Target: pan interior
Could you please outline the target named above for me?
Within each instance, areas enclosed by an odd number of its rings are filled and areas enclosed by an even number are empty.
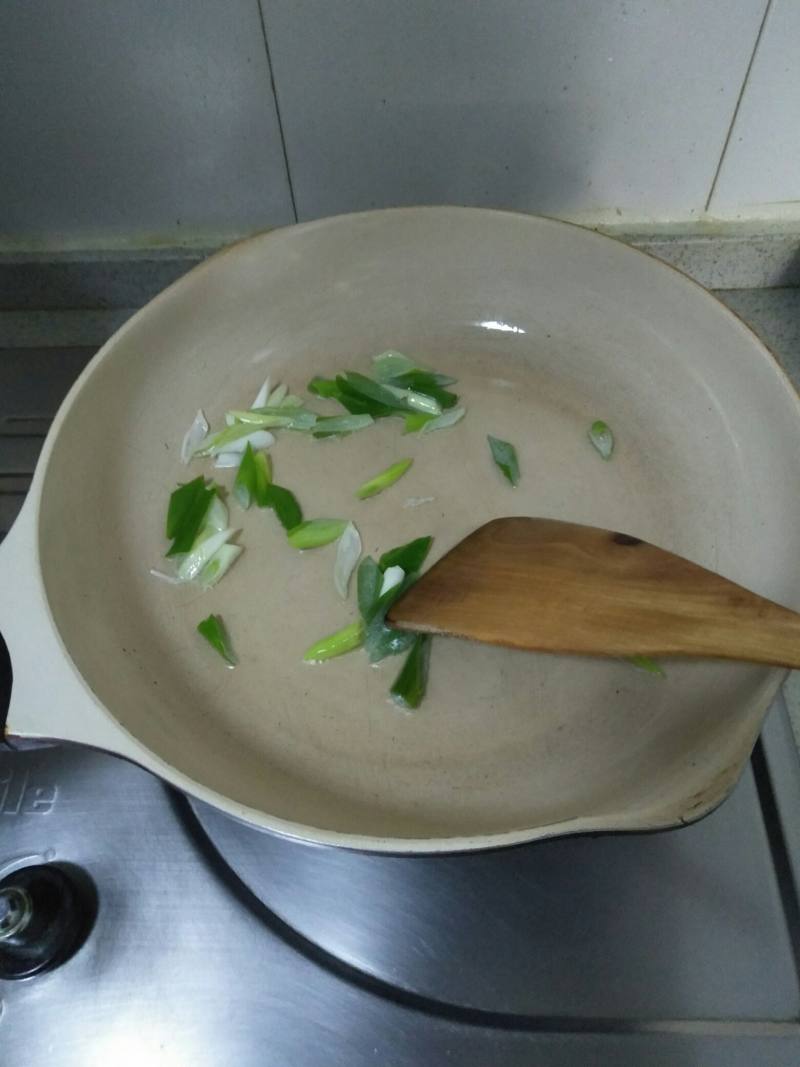
[[[207,463],[179,464],[180,441],[198,406],[219,427],[226,408],[247,406],[267,374],[301,394],[312,375],[369,369],[371,355],[392,347],[457,378],[468,416],[455,428],[426,436],[403,436],[397,419],[342,440],[321,442],[283,433],[272,450],[275,481],[294,490],[307,516],[351,518],[372,555],[417,536],[434,534],[432,561],[475,527],[498,515],[531,514],[621,529],[671,549],[792,607],[800,607],[800,424],[796,399],[775,363],[736,319],[684,277],[608,239],[544,220],[462,209],[388,211],[309,224],[257,238],[215,257],[161,296],[111,340],[65,411],[51,446],[42,489],[39,542],[46,593],[64,644],[89,685],[124,728],[183,775],[219,793],[268,826],[273,818],[357,838],[440,839],[500,834],[589,818],[614,826],[665,824],[701,810],[725,794],[748,751],[781,672],[738,663],[666,663],[666,682],[638,672],[625,663],[517,653],[442,639],[433,642],[429,695],[417,713],[402,713],[386,701],[399,660],[370,669],[362,652],[317,667],[301,663],[306,646],[357,617],[353,593],[345,604],[332,588],[334,547],[293,553],[272,513],[229,508],[245,552],[223,582],[209,593],[166,586],[147,574],[163,562],[165,505],[177,482],[211,470]],[[223,615],[241,662],[228,671],[194,631],[210,611]],[[353,496],[362,481],[405,455],[415,459],[411,471],[392,490],[363,503]],[[523,475],[513,491],[491,465],[487,432],[515,443]],[[598,417],[612,425],[618,449],[606,464],[587,442],[587,426]],[[333,413],[336,405],[307,397],[310,406]],[[232,472],[214,474],[229,487]]]

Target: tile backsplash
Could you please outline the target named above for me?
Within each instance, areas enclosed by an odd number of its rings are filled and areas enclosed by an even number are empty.
[[[800,67],[792,60],[800,42],[800,4],[793,0],[495,0],[260,0],[79,0],[8,0],[0,9],[0,247],[52,248],[213,242],[293,220],[396,204],[453,202],[529,210],[594,224],[703,223],[713,217],[800,216]]]

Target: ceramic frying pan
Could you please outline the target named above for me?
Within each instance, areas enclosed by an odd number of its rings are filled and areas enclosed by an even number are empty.
[[[426,533],[435,535],[433,559],[492,516],[528,514],[621,529],[679,553],[795,610],[800,606],[800,410],[794,391],[772,356],[741,322],[701,288],[669,267],[608,238],[554,221],[482,210],[435,208],[384,211],[317,221],[253,238],[209,259],[139,312],[102,348],[75,385],[53,423],[23,512],[0,550],[0,627],[10,651],[15,677],[6,727],[9,737],[62,739],[98,747],[134,760],[178,787],[260,827],[324,844],[412,853],[474,849],[581,831],[649,829],[692,821],[716,805],[733,788],[783,672],[728,662],[667,663],[663,682],[619,662],[519,653],[442,639],[434,643],[429,694],[417,713],[401,713],[385,700],[398,662],[370,670],[361,652],[315,667],[300,662],[307,645],[356,616],[332,588],[332,549],[295,554],[269,511],[230,512],[246,551],[222,582],[207,594],[157,583],[148,573],[163,558],[165,504],[177,482],[211,469],[180,465],[180,439],[198,406],[218,425],[226,408],[247,406],[267,373],[301,393],[311,375],[369,367],[370,356],[391,346],[456,377],[469,413],[457,427],[427,436],[402,436],[396,419],[333,443],[284,434],[272,448],[276,480],[294,490],[308,515],[353,518],[371,554]],[[241,660],[230,672],[194,630],[211,611],[223,614]],[[516,443],[523,475],[516,491],[500,478],[488,457],[487,432]],[[362,503],[354,487],[403,455],[416,459],[411,472],[391,490]],[[618,448],[607,464],[590,447],[585,431],[595,417],[607,420]]]

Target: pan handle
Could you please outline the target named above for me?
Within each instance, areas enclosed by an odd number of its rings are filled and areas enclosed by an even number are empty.
[[[15,748],[50,740],[81,743],[142,762],[143,749],[119,727],[84,682],[63,646],[48,608],[39,567],[36,534],[36,492],[32,490],[15,522],[0,547],[0,738]]]

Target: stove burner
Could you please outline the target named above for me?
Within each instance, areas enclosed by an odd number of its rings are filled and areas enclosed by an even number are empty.
[[[86,877],[51,864],[24,867],[15,871],[0,882],[0,978],[10,980],[30,977],[58,967],[72,956],[86,939],[91,928],[96,910],[94,897]]]
[[[722,933],[732,920],[724,870],[726,856],[739,855],[745,831],[753,867],[740,868],[736,899],[754,900],[762,887],[760,872],[770,866],[770,845],[763,826],[754,826],[747,814],[757,802],[753,773],[749,769],[731,798],[713,814],[694,826],[655,834],[564,838],[494,852],[433,857],[375,855],[307,845],[262,832],[195,801],[193,811],[218,853],[270,912],[333,960],[384,984],[386,988],[450,1009],[519,1018],[606,1018],[634,1020],[649,1016],[655,997],[667,1018],[728,1018],[743,1010],[743,989],[754,1016],[753,958],[770,959],[783,935],[763,911],[748,911],[736,925],[747,932],[735,943]],[[691,941],[693,966],[689,971],[681,961],[687,948],[683,939]],[[725,944],[725,968],[719,968],[720,945]]]

